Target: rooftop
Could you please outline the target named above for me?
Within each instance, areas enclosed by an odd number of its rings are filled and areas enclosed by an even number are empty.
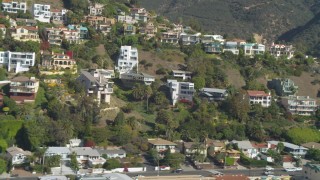
[[[301,146],[302,146],[306,148],[312,149],[310,148],[319,149],[320,151],[320,143],[312,142],[307,142],[309,143],[301,144]]]
[[[31,154],[31,152],[29,151],[24,151],[23,149],[16,147],[9,147],[8,149],[7,147],[7,151],[6,149],[7,153],[8,153],[12,156],[19,154],[24,154],[22,155],[30,156]]]
[[[153,145],[167,145],[176,146],[177,144],[170,141],[165,140],[160,138],[157,138],[153,139],[148,139],[148,142]]]
[[[290,143],[286,142],[281,142],[283,143],[285,147],[292,149],[298,149],[309,150],[307,148],[300,146]],[[270,144],[278,145],[279,141],[266,141]]]
[[[48,147],[47,151],[46,149],[46,154],[70,154],[70,150],[66,147]]]
[[[262,97],[266,96],[270,96],[270,94],[266,93],[263,91],[249,90],[247,90],[248,95],[251,96],[264,96]]]
[[[225,89],[211,88],[203,88],[199,90],[203,92],[214,93],[223,93],[221,94],[226,93],[227,90]]]
[[[78,155],[83,156],[81,155],[88,156],[100,156],[100,153],[95,149],[90,148],[92,147],[73,147],[75,148],[70,148],[71,152],[75,152]]]
[[[239,149],[253,149],[254,148],[249,140],[240,141],[232,140],[234,141],[230,141],[232,142],[230,143],[237,144]]]
[[[16,76],[18,77],[14,77],[12,80],[11,78],[11,82],[26,82],[33,81],[31,82],[35,82],[39,81],[37,80],[33,77],[29,78],[25,76]]]

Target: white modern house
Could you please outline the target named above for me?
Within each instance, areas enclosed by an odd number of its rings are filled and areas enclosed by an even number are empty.
[[[12,71],[16,73],[29,71],[29,67],[34,66],[35,62],[35,53],[33,52],[16,52],[4,51],[0,51],[0,64],[3,66],[7,67],[7,71],[9,72]]]
[[[16,147],[10,147],[6,149],[6,155],[10,160],[11,158],[11,161],[13,165],[26,163],[28,160],[28,156],[30,156],[33,154],[29,151],[24,151],[23,149]]]
[[[260,91],[248,90],[247,93],[249,99],[249,103],[252,105],[255,104],[261,104],[262,107],[269,107],[271,104],[271,94],[269,93],[265,93],[264,91]]]
[[[89,10],[89,15],[93,16],[100,15],[101,15],[104,8],[104,5],[103,4],[95,3],[91,3],[88,8]]]
[[[2,0],[2,9],[4,12],[13,13],[17,13],[19,11],[23,11],[21,12],[26,13],[27,9],[27,3],[26,1],[12,0]]]
[[[169,87],[171,96],[172,104],[173,105],[180,101],[189,102],[193,102],[193,96],[195,92],[194,85],[194,83],[186,82],[179,82],[176,80],[168,79],[167,82],[167,86]]]
[[[98,69],[94,70],[81,70],[81,74],[76,80],[84,86],[86,90],[86,94],[91,97],[95,98],[99,105],[102,102],[110,104],[110,99],[113,92],[113,86],[114,82],[113,82],[108,78],[113,76],[112,75],[108,75],[104,73],[105,72]]]
[[[201,38],[201,42],[204,43],[220,42],[223,43],[221,42],[225,42],[225,40],[223,36],[221,35],[203,35]]]
[[[298,96],[290,95],[287,97],[282,98],[282,103],[287,110],[289,112],[293,114],[308,116],[315,114],[316,110],[317,112],[318,107],[315,99],[311,98],[308,96]]]
[[[120,53],[117,64],[116,68],[115,68],[120,74],[132,72],[137,72],[138,68],[138,52],[137,48],[130,46],[121,46]]]
[[[247,43],[243,45],[244,53],[247,56],[252,56],[257,55],[261,54],[260,55],[265,53],[265,45],[261,44],[253,43]]]
[[[51,11],[51,21],[56,24],[63,24],[67,19],[67,14],[68,10],[66,9],[54,9],[52,10]]]
[[[188,71],[176,70],[172,70],[173,76],[174,77],[178,78],[182,78],[184,80],[191,79],[192,75],[192,72]]]
[[[41,22],[49,23],[51,18],[51,16],[50,5],[40,4],[33,4],[33,11],[34,19],[35,19]]]

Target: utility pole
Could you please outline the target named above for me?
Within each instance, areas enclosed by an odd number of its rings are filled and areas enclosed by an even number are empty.
[[[160,167],[159,164],[159,153],[157,151],[157,157],[158,171],[158,175],[156,176],[159,176]]]

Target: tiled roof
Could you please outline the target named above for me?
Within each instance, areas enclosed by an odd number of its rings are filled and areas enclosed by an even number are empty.
[[[248,90],[247,92],[249,96],[271,96],[263,91]]]
[[[283,155],[282,157],[282,161],[285,162],[292,162],[293,160],[292,156],[288,155]]]
[[[7,151],[6,149],[7,153],[8,153],[12,156],[19,154],[24,154],[22,155],[30,156],[31,154],[31,152],[29,151],[24,151],[23,149],[16,147],[9,147],[8,149],[7,147]]]
[[[313,142],[309,142],[301,145],[301,146],[308,148],[320,149],[320,143]]]
[[[170,141],[165,140],[160,138],[155,138],[157,139],[148,139],[148,141],[150,144],[157,145],[169,145],[176,146],[177,144]]]
[[[253,147],[258,148],[268,148],[268,144],[266,143],[258,143],[252,142],[254,143],[251,143]]]

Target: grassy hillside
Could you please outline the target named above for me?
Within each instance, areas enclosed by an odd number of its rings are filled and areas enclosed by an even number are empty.
[[[201,23],[206,31],[222,34],[226,34],[237,37],[246,38],[255,33],[263,35],[266,39],[272,39],[293,28],[303,25],[314,17],[316,0],[297,0],[293,1],[287,0],[223,0],[225,1],[217,0],[140,0],[140,5],[150,10],[155,10],[159,13],[169,18],[174,21],[182,20],[185,23],[194,18]]]

